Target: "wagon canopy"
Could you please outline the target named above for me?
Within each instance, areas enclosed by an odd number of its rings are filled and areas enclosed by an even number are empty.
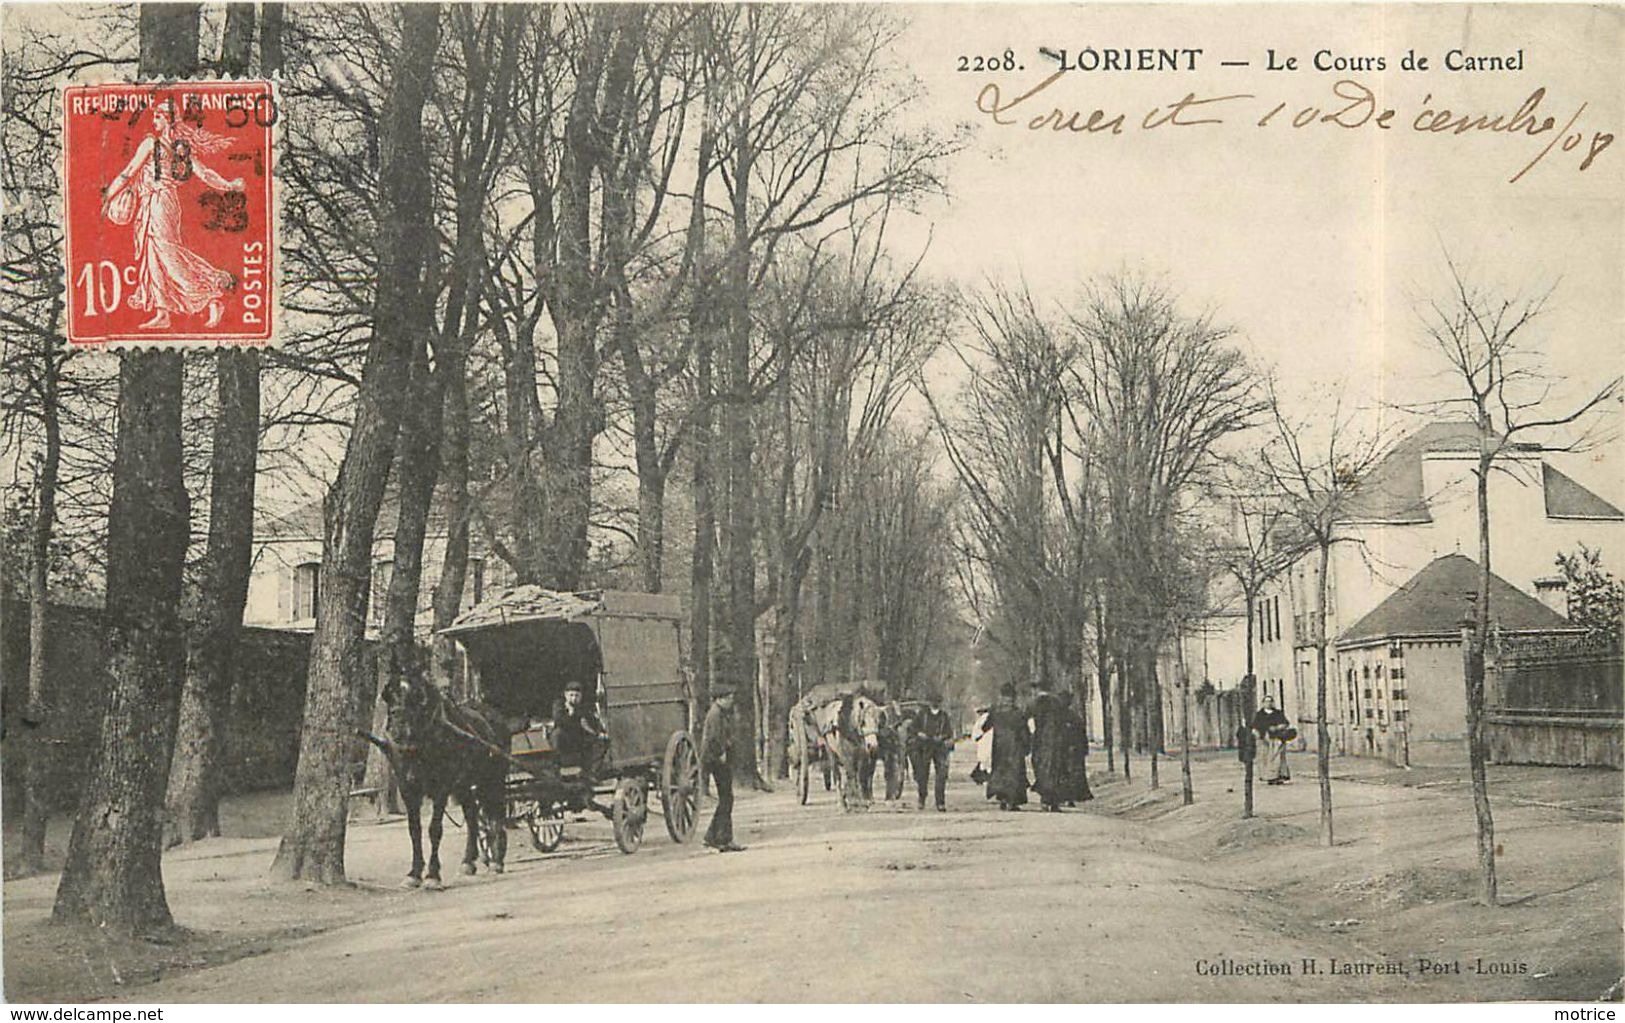
[[[805,710],[811,710],[828,703],[841,699],[850,694],[864,696],[876,702],[884,702],[884,687],[876,683],[865,682],[843,683],[824,682],[817,684],[803,694],[797,704]]]
[[[671,732],[686,725],[686,691],[679,631],[682,620],[681,602],[673,596],[614,591],[567,593],[529,585],[508,588],[461,615],[440,633],[461,642],[478,674],[480,698],[509,714],[545,719],[568,681],[580,681],[590,692],[602,683],[602,711],[620,757],[658,755]]]

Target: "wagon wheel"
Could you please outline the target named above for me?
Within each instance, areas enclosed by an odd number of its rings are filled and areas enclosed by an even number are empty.
[[[661,792],[662,810],[668,833],[674,842],[683,843],[691,840],[697,827],[701,782],[701,772],[697,754],[688,732],[680,730],[671,734],[662,764],[661,777]]]
[[[617,783],[612,810],[612,822],[616,843],[623,853],[632,854],[640,847],[648,812],[647,797],[647,781],[642,778],[623,778]]]
[[[556,850],[562,842],[565,827],[563,811],[556,807],[542,808],[538,806],[524,818],[531,835],[531,845],[539,852],[550,853]]]

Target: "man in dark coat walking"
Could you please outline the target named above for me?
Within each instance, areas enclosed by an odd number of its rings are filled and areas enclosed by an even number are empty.
[[[987,785],[988,798],[996,799],[1003,810],[1015,811],[1026,802],[1028,785],[1025,761],[1031,745],[1026,713],[1017,705],[1014,684],[1006,683],[1001,689],[1000,698],[989,713],[982,727],[983,732],[992,731],[993,744],[991,776]]]
[[[917,787],[919,809],[924,810],[930,772],[935,769],[935,806],[938,811],[945,811],[945,790],[948,762],[953,739],[953,725],[947,713],[942,707],[940,696],[933,691],[925,695],[926,708],[916,713],[909,723],[908,756]]]
[[[713,689],[713,700],[704,720],[699,754],[702,770],[710,776],[717,798],[715,810],[704,839],[704,844],[721,852],[743,851],[744,847],[734,843],[731,815],[733,804],[732,765],[735,755],[733,692],[728,686],[718,686]]]

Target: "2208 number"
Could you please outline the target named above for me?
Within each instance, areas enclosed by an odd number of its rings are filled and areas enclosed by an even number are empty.
[[[962,55],[958,57],[958,72],[978,72],[1004,70],[1020,70],[1013,49],[1005,49],[1002,54],[989,56],[979,55],[970,56]]]

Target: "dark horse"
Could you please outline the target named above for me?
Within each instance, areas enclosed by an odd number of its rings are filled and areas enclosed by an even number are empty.
[[[421,669],[412,668],[386,685],[383,694],[388,711],[385,737],[364,736],[386,753],[404,805],[413,849],[412,866],[405,883],[409,888],[423,884],[425,863],[422,848],[421,803],[426,795],[431,801],[427,879],[431,887],[441,887],[439,848],[447,799],[454,795],[463,809],[467,834],[462,872],[474,875],[477,861],[484,861],[493,872],[503,872],[506,847],[505,814],[506,761],[500,756],[508,741],[500,716],[474,702],[455,703],[422,675]]]

